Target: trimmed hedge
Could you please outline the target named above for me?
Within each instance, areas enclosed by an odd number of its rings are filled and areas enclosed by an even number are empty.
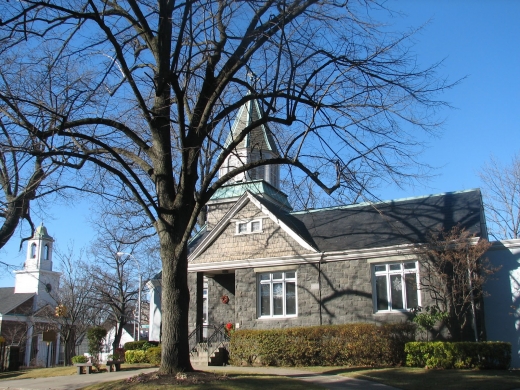
[[[88,359],[86,356],[82,355],[76,355],[71,358],[72,363],[87,363]]]
[[[431,368],[458,369],[470,369],[474,368],[485,369],[508,369],[511,361],[511,344],[503,342],[411,342],[406,344],[405,351],[407,353],[406,366]]]
[[[160,365],[161,361],[161,347],[159,346],[157,347],[152,347],[146,350],[146,356],[148,363],[155,365]]]
[[[128,342],[124,344],[124,348],[126,351],[133,350],[141,350],[145,351],[151,347],[155,347],[159,345],[159,343],[155,341],[139,340],[141,341]]]
[[[236,365],[249,365],[260,364],[270,366],[312,366],[316,365],[327,366],[371,366],[404,364],[405,360],[404,346],[406,342],[414,340],[415,332],[415,325],[410,323],[390,324],[379,326],[363,323],[353,324],[324,326],[304,327],[270,330],[241,330],[233,333],[230,343],[230,361]]]
[[[137,363],[147,363],[148,361],[146,355],[146,351],[140,350],[129,350],[125,352],[125,362],[130,364]]]

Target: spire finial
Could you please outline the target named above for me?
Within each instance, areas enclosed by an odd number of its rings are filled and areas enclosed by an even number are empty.
[[[249,78],[252,85],[253,89],[256,89],[256,83],[258,79],[257,75],[253,72],[249,66],[247,66],[248,71],[247,72],[247,77]]]

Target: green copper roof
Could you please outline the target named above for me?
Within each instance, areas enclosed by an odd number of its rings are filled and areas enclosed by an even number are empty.
[[[211,198],[212,201],[240,197],[247,191],[248,191],[254,194],[265,195],[271,198],[287,209],[292,209],[287,199],[287,195],[277,189],[268,183],[262,180],[257,180],[227,185],[219,188]]]
[[[52,239],[52,238],[48,233],[46,227],[42,224],[36,228],[34,234],[33,238],[41,238]]]

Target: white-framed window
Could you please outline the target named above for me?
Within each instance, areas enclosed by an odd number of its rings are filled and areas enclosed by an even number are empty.
[[[49,260],[49,254],[50,252],[49,245],[46,244],[44,247],[44,260]]]
[[[32,243],[31,246],[31,250],[30,254],[31,258],[35,258],[36,256],[36,251],[37,245],[34,243]]]
[[[415,260],[406,262],[380,263],[373,264],[373,282],[374,300],[375,312],[406,311],[421,305],[418,286],[419,275],[418,274],[418,263]]]
[[[262,232],[262,219],[256,219],[258,220],[244,221],[238,221],[236,224],[236,234],[244,234],[257,233]]]
[[[297,278],[296,271],[281,271],[279,272],[272,272],[260,273],[257,275],[258,279],[258,308],[259,318],[293,317],[297,316],[297,293],[296,284]]]

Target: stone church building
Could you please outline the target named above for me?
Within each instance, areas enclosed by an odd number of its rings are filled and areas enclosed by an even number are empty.
[[[287,197],[280,189],[280,172],[278,166],[262,166],[238,176],[216,192],[208,204],[205,224],[190,242],[188,266],[190,291],[190,306],[189,323],[191,328],[232,323],[236,329],[258,329],[363,322],[377,323],[405,321],[410,308],[432,304],[428,297],[418,289],[420,270],[413,246],[424,241],[431,230],[448,230],[459,224],[477,237],[488,238],[481,195],[478,189],[375,203],[366,203],[303,211],[293,210]],[[257,160],[262,156],[276,156],[278,151],[268,126],[260,126],[253,130],[227,159],[220,170],[221,176],[239,164]],[[150,340],[161,340],[161,273],[147,283],[150,290]],[[262,113],[258,103],[253,100],[240,109],[227,141],[229,142]]]

